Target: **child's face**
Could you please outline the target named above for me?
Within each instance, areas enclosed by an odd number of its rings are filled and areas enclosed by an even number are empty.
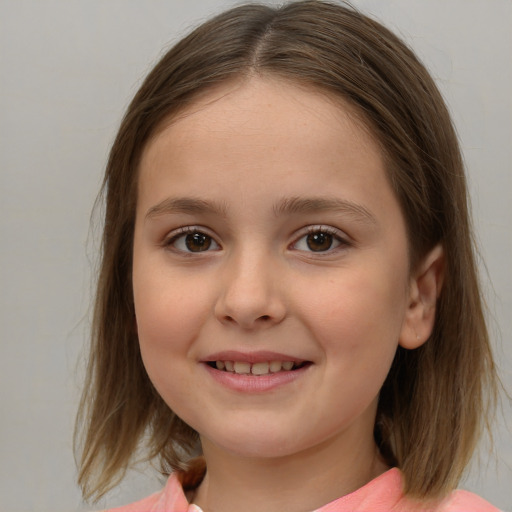
[[[134,244],[133,283],[140,349],[150,378],[167,404],[201,435],[203,442],[238,455],[270,457],[295,455],[309,448],[332,443],[354,450],[371,443],[378,393],[386,376],[402,334],[409,301],[408,250],[404,218],[388,182],[378,146],[343,107],[314,92],[279,81],[254,79],[215,90],[158,134],[147,146],[141,164]],[[234,362],[235,372],[214,368],[216,361],[230,369]],[[299,368],[286,370],[289,361]],[[263,375],[238,374],[249,371]]]

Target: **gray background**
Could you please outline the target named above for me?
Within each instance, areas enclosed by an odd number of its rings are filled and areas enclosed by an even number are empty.
[[[0,414],[0,510],[7,512],[30,511],[72,511],[87,508],[80,501],[72,452],[72,430],[82,375],[81,364],[87,337],[91,283],[98,232],[89,228],[89,217],[109,148],[126,105],[142,79],[165,47],[182,35],[194,24],[234,2],[217,0],[0,0]],[[491,327],[499,363],[507,389],[512,390],[510,364],[512,360],[512,31],[512,0],[360,0],[353,3],[376,16],[410,42],[434,74],[454,114],[468,167],[478,237],[488,271],[483,275],[491,316]],[[512,511],[512,444],[510,404],[506,403],[496,436],[496,458],[481,457],[465,485],[506,510]],[[110,505],[119,504],[147,494],[160,484],[147,468],[141,468],[107,498]]]

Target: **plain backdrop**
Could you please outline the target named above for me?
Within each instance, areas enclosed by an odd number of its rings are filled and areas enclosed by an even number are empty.
[[[81,504],[72,449],[72,431],[82,377],[81,369],[88,333],[88,318],[98,232],[89,228],[90,213],[100,182],[108,151],[124,109],[142,79],[165,47],[187,32],[190,27],[234,2],[215,0],[0,0],[0,507],[1,511],[67,512],[120,504],[141,497],[158,488],[161,482],[147,467],[131,473],[127,481],[103,502],[93,506]],[[354,4],[383,21],[411,44],[432,71],[454,115],[467,164],[478,238],[487,269],[481,268],[491,314],[491,330],[504,383],[512,391],[512,168],[512,0],[354,0]],[[462,483],[503,509],[512,511],[512,443],[510,403],[505,402],[496,435],[496,457],[477,460],[469,479]]]

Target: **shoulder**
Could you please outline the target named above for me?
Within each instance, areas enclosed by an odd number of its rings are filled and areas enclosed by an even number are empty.
[[[99,512],[151,512],[158,509],[154,508],[156,507],[159,501],[163,491],[160,491],[149,496],[145,498],[129,504],[122,506],[114,508],[107,509]]]
[[[188,503],[181,484],[176,475],[172,473],[163,489],[139,501],[123,506],[102,511],[103,512],[182,512],[194,510]]]
[[[500,510],[476,494],[463,490],[457,490],[450,495],[447,499],[442,502],[438,510],[440,512],[500,512]]]
[[[500,512],[500,510],[484,499],[474,493],[464,490],[455,490],[447,496],[439,501],[429,502],[419,502],[410,498],[403,494],[403,476],[400,471],[395,474],[395,487],[399,487],[400,491],[397,495],[399,497],[395,505],[387,509],[396,512],[496,512]]]
[[[413,510],[416,512],[501,512],[497,508],[476,494],[462,490],[456,490],[439,502],[423,504],[409,500],[405,495],[393,509],[394,512],[409,512]]]

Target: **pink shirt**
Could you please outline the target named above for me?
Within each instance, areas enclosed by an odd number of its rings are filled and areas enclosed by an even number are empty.
[[[384,473],[361,488],[326,505],[312,512],[411,512],[413,508],[415,512],[500,512],[495,507],[473,493],[460,490],[453,493],[439,503],[433,508],[414,508],[412,502],[403,495],[402,488],[402,475],[398,469],[394,468]],[[123,507],[111,509],[104,512],[203,512],[197,505],[189,504],[177,476],[173,474],[169,478],[165,487],[160,491],[142,500]]]

